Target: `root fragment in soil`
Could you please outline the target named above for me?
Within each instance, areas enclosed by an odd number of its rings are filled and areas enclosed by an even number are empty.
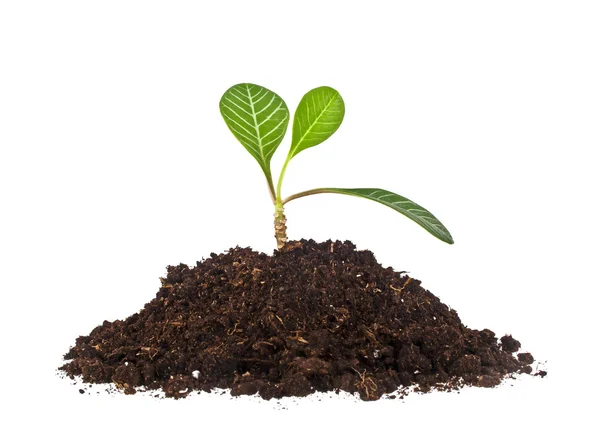
[[[290,241],[286,247],[272,256],[237,247],[219,255],[215,254],[191,267],[183,264],[168,267],[157,295],[140,311],[123,320],[105,321],[86,336],[80,336],[65,356],[66,363],[59,368],[71,377],[80,376],[84,383],[112,383],[126,394],[132,394],[141,389],[162,390],[167,397],[181,398],[195,391],[210,391],[217,388],[231,390],[231,395],[257,394],[266,399],[308,395],[315,392],[344,391],[359,395],[362,400],[375,400],[407,387],[424,393],[432,389],[453,390],[465,386],[494,387],[513,374],[532,374],[533,355],[519,352],[521,344],[511,336],[498,337],[490,330],[473,330],[463,325],[457,313],[420,285],[419,280],[380,265],[370,251],[358,251],[351,242]]]

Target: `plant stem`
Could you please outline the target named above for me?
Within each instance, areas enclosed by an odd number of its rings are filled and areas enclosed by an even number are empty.
[[[279,176],[276,194],[276,199],[280,201],[281,201],[281,189],[284,175],[291,157],[288,156],[285,161]]]
[[[281,200],[281,189],[284,175],[291,157],[289,155],[285,161],[279,176],[277,187],[274,197],[275,211],[274,218],[275,236],[277,243],[277,249],[280,250],[284,247],[287,241],[287,233],[286,218],[284,212],[283,204]]]
[[[277,249],[280,250],[284,247],[287,241],[287,233],[286,218],[284,214],[284,210],[283,205],[279,199],[275,204],[274,224],[275,228],[275,236],[277,243]]]
[[[275,235],[277,242],[277,247],[279,251],[284,247],[287,241],[287,233],[286,218],[284,212],[284,207],[285,203],[297,198],[320,193],[335,193],[331,189],[325,188],[319,188],[302,192],[289,196],[285,200],[281,201],[281,184],[283,175],[288,162],[287,160],[283,167],[279,180],[277,190],[277,196],[275,204],[275,213],[274,215],[275,219],[274,223],[275,227]]]
[[[314,189],[301,192],[292,195],[286,198],[280,203],[284,205],[288,202],[298,198],[304,197],[310,195],[322,193],[336,193],[336,191],[334,191],[328,188],[316,188],[318,189]]]
[[[263,171],[265,175],[269,189],[270,196],[274,205],[276,202],[276,197],[272,176],[270,169],[265,170],[264,168]]]

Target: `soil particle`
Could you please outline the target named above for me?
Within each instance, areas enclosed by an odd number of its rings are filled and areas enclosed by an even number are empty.
[[[513,335],[506,335],[501,338],[501,347],[503,351],[509,352],[513,353],[519,350],[521,346],[520,342],[516,340],[511,336]]]
[[[141,311],[123,320],[105,321],[88,335],[79,337],[64,358],[69,361],[61,367],[70,377],[80,376],[85,383],[113,383],[125,393],[132,394],[142,386],[147,389],[162,389],[167,397],[181,398],[194,391],[210,391],[215,388],[230,389],[232,395],[258,394],[266,399],[305,395],[333,390],[357,393],[363,400],[374,400],[407,386],[417,385],[416,390],[425,392],[435,388],[450,390],[466,385],[489,387],[498,385],[506,377],[516,373],[530,373],[533,357],[528,353],[513,355],[522,345],[508,334],[499,340],[491,330],[472,330],[463,325],[457,313],[420,285],[418,280],[380,265],[370,251],[358,251],[351,242],[301,240],[292,242],[272,256],[237,247],[219,255],[215,254],[191,267],[183,264],[168,267],[157,294]]]
[[[532,364],[534,361],[534,357],[529,353],[519,353],[517,357],[518,357],[519,361],[525,364]]]
[[[125,362],[124,364],[116,368],[114,373],[112,376],[112,380],[118,388],[122,388],[126,394],[133,394],[136,392],[135,387],[140,385],[141,381],[141,376],[140,372],[136,366],[131,363]]]

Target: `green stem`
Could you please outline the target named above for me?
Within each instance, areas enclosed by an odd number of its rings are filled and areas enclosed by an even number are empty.
[[[292,195],[288,197],[281,201],[282,205],[284,205],[288,202],[298,198],[304,197],[310,195],[322,193],[336,193],[336,191],[334,191],[329,188],[316,188],[318,189],[314,189],[301,192]]]
[[[275,204],[277,200],[275,192],[275,190],[270,169],[264,170],[263,168],[263,171],[265,175],[269,189],[270,196],[272,200],[273,204]]]
[[[291,157],[289,156],[288,156],[285,161],[279,176],[277,187],[276,196],[276,200],[281,201],[281,189],[284,175]]]

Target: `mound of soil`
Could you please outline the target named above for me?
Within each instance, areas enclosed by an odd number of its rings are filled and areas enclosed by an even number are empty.
[[[123,321],[105,322],[86,336],[80,336],[65,357],[69,361],[61,367],[70,377],[79,376],[87,383],[113,383],[126,393],[135,393],[137,388],[162,389],[168,397],[182,397],[196,390],[210,391],[215,388],[229,388],[232,395],[257,394],[267,399],[288,396],[304,396],[317,391],[341,390],[359,394],[363,400],[376,400],[385,394],[417,384],[417,390],[427,391],[432,388],[455,389],[464,385],[492,387],[513,373],[531,373],[533,358],[528,352],[514,356],[521,344],[509,335],[499,340],[491,330],[472,330],[463,325],[457,314],[405,273],[382,267],[370,251],[357,251],[351,242],[323,242],[301,240],[292,242],[272,256],[238,247],[220,255],[215,254],[191,268],[186,265],[170,266],[156,297],[141,310]]]

